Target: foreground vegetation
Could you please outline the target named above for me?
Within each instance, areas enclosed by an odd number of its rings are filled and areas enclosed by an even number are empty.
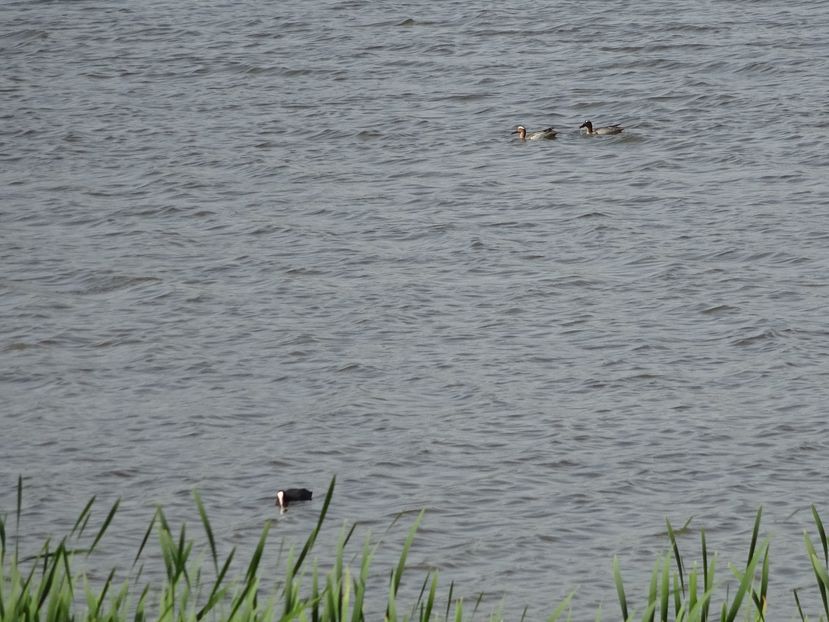
[[[7,540],[7,516],[0,516],[0,622],[47,620],[58,622],[79,620],[117,622],[129,620],[189,621],[193,620],[357,622],[379,618],[367,608],[371,564],[378,544],[364,543],[358,568],[345,562],[345,549],[355,530],[341,532],[332,567],[322,575],[314,562],[309,573],[307,560],[325,519],[335,487],[335,479],[330,484],[318,520],[298,555],[289,554],[282,576],[275,581],[264,582],[261,564],[270,526],[266,523],[243,576],[229,578],[235,550],[220,561],[210,521],[198,493],[194,496],[211,554],[206,567],[191,558],[194,542],[187,537],[184,525],[175,537],[161,509],[157,509],[132,564],[134,570],[153,532],[158,538],[165,579],[157,584],[140,584],[141,570],[118,584],[115,569],[95,588],[80,564],[87,563],[112,522],[120,504],[116,502],[95,534],[87,534],[94,498],[82,510],[69,534],[55,545],[48,540],[34,557],[20,558],[19,539],[23,486],[21,478],[18,482],[14,545]],[[732,596],[715,581],[716,559],[709,555],[703,530],[701,537],[701,560],[689,568],[681,557],[674,528],[666,522],[670,551],[655,563],[646,597],[637,612],[627,600],[618,559],[613,558],[612,569],[623,620],[694,622],[748,620],[765,621],[769,578],[769,542],[758,540],[762,511],[758,511],[745,567],[728,566],[737,586]],[[438,599],[439,572],[428,572],[413,603],[404,606],[399,600],[399,589],[405,572],[408,553],[423,515],[422,511],[408,532],[397,564],[391,571],[382,595],[371,594],[372,607],[385,608],[385,620],[459,620],[477,618],[482,596],[470,605],[453,596],[454,585],[449,586],[447,597]],[[808,560],[816,579],[823,613],[819,620],[829,620],[829,549],[822,521],[813,505],[812,512],[819,539],[819,550],[814,547],[808,534],[804,534]],[[571,594],[547,618],[549,622],[572,619]],[[807,620],[796,590],[793,601],[801,621]],[[501,611],[485,616],[490,620],[504,620]],[[725,591],[718,607],[713,601]]]

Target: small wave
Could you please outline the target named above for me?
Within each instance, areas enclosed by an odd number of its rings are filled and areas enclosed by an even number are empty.
[[[83,295],[93,295],[104,294],[150,283],[160,283],[161,279],[154,277],[135,277],[119,275],[113,275],[105,277],[95,276],[85,279],[86,285],[80,289],[73,291],[72,293]]]
[[[705,315],[722,315],[736,313],[740,311],[740,308],[724,304],[720,304],[703,309],[701,313]]]
[[[731,344],[740,347],[745,347],[776,340],[779,336],[778,332],[772,329],[767,329],[756,334],[734,340]]]

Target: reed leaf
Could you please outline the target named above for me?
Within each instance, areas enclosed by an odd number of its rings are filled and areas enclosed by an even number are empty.
[[[258,566],[259,566],[267,539],[271,524],[271,520],[266,520],[256,548],[249,564],[245,577],[245,581],[249,582],[256,578]]]
[[[60,553],[63,549],[64,543],[62,542],[58,545],[57,553],[48,565],[48,574],[44,573],[46,577],[45,581],[42,581],[38,589],[37,606],[35,610],[35,615],[39,612],[50,593],[50,592],[55,575],[60,565]],[[44,570],[46,570],[47,562],[44,562]]]
[[[95,549],[97,545],[103,537],[111,523],[119,507],[121,499],[120,498],[115,501],[105,520],[93,541],[86,554],[91,554]]]
[[[759,559],[766,554],[768,547],[767,543],[760,547],[748,561],[745,571],[742,576],[738,590],[735,595],[734,600],[726,618],[726,622],[733,622],[739,612],[744,596],[749,589],[754,579],[754,572]]]
[[[829,545],[824,527],[815,505],[811,504],[811,509],[814,521],[817,527],[824,554],[824,565],[829,566]]]
[[[422,611],[422,600],[427,586],[430,578],[430,573],[427,572],[425,576],[418,595],[417,599],[412,606],[408,619],[415,619],[415,613],[419,607]]]
[[[158,512],[156,511],[153,516],[149,524],[132,564],[132,567],[134,567],[140,557],[151,534],[154,528],[156,521]]]
[[[662,567],[661,589],[660,614],[660,622],[668,622],[668,614],[670,590],[670,558],[666,555],[663,560]]]
[[[396,607],[396,591],[394,587],[394,582],[393,580],[389,582],[389,589],[385,616],[387,622],[394,622],[397,620]]]
[[[337,619],[337,622],[341,622],[345,621],[348,613],[351,601],[351,573],[349,567],[346,567],[342,579],[342,583],[339,594],[339,611]]]
[[[749,551],[748,555],[747,564],[752,560],[759,535],[759,531],[762,513],[762,505],[758,509],[755,519]]]
[[[446,611],[445,616],[445,621],[448,622],[453,593],[454,591],[454,581],[451,581],[447,601]]]
[[[713,588],[714,567],[713,562],[710,568],[708,562],[708,553],[704,527],[700,532],[701,534],[701,544],[703,571],[703,588],[704,592],[708,592]],[[709,603],[705,602],[701,609],[700,618],[700,622],[706,622],[708,618]]]
[[[666,518],[667,531],[674,554],[678,571],[681,589],[683,596],[685,593],[685,589],[683,565],[675,534],[669,519]]]
[[[484,592],[480,592],[473,608],[471,615],[474,618],[484,597]]]
[[[682,608],[683,591],[680,587],[680,580],[678,575],[675,572],[673,575],[673,585],[674,607],[675,615],[679,620],[679,614]]]
[[[197,490],[193,490],[193,496],[196,503],[200,518],[208,540],[215,573],[218,574],[219,570],[218,565],[218,559],[216,546],[212,528],[205,509],[201,496]]]
[[[5,519],[4,515],[0,514],[0,569],[5,568],[6,535],[5,524]],[[2,598],[2,591],[0,591],[0,598]],[[2,611],[0,611],[0,616],[2,616]]]
[[[617,556],[614,555],[612,566],[612,570],[622,614],[622,620],[625,622],[629,619],[628,612],[628,606],[621,574],[619,561]]]
[[[306,541],[294,567],[293,574],[295,575],[301,567],[305,558],[312,548],[315,542],[328,510],[334,492],[336,481],[336,476],[333,476],[326,495],[317,523]]]
[[[107,593],[112,583],[116,569],[112,569],[109,574],[103,586],[100,594],[95,605],[93,615],[93,619],[97,618],[101,612]]]
[[[435,569],[432,573],[432,579],[427,599],[425,603],[425,607],[421,613],[421,621],[427,621],[431,620],[431,616],[435,602],[438,582],[438,573]]]
[[[823,581],[819,570],[823,568],[819,561],[816,551],[807,533],[804,533],[804,538],[807,551],[817,582],[827,620],[829,620],[829,600],[827,597],[827,589],[829,589],[829,581]]]
[[[133,618],[134,622],[145,622],[145,616],[144,612],[145,608],[145,602],[150,589],[150,585],[146,584],[140,595],[136,604],[135,611]]]
[[[396,569],[393,575],[393,589],[396,597],[405,567],[406,560],[420,523],[425,513],[425,509],[419,512],[419,514],[409,531],[405,540]]]
[[[561,616],[565,610],[569,608],[573,597],[574,597],[574,592],[571,592],[556,608],[548,618],[546,622],[556,622]]]
[[[16,502],[16,512],[15,535],[15,545],[14,564],[17,565],[19,558],[20,521],[22,512],[23,477],[19,475],[18,480]]]
[[[77,538],[81,537],[91,515],[91,509],[97,497],[93,496],[87,503],[79,515],[69,533],[69,537],[71,537],[77,533]]]
[[[760,606],[761,605],[760,613],[762,620],[765,620],[765,614],[767,606],[769,575],[769,558],[768,547],[763,560],[763,567],[761,573]]]
[[[217,575],[212,589],[207,602],[196,614],[196,619],[201,620],[207,612],[209,612],[223,597],[227,590],[221,587],[223,581],[228,571],[235,553],[235,546],[226,559],[221,569]]]
[[[821,595],[827,620],[829,620],[829,604],[827,601],[827,591],[829,591],[829,571],[820,563],[820,559],[815,553],[811,553],[810,556],[811,561],[816,578],[818,582]]]
[[[655,562],[651,577],[648,595],[648,604],[656,602],[657,598],[659,568],[659,559]],[[652,610],[649,618],[643,617],[643,622],[653,622],[655,610]]]
[[[803,611],[798,594],[797,589],[792,590],[796,604],[798,612],[800,616],[801,622],[806,622],[806,617]]]
[[[695,563],[689,575],[688,596],[688,606],[689,610],[693,609],[697,602],[697,576],[698,574]]]

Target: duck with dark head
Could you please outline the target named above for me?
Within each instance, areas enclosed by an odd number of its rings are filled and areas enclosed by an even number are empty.
[[[617,124],[599,127],[594,128],[592,122],[588,120],[581,125],[579,129],[586,129],[586,134],[590,136],[599,135],[611,135],[621,133],[624,128]]]
[[[285,511],[290,503],[302,501],[308,501],[312,500],[312,491],[304,488],[290,488],[288,489],[281,489],[277,491],[275,505],[279,506],[281,511]]]

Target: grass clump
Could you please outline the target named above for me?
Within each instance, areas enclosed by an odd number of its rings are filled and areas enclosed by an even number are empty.
[[[87,503],[68,534],[55,544],[48,539],[33,557],[20,557],[19,542],[23,481],[18,481],[14,544],[8,542],[6,516],[0,516],[0,622],[34,621],[143,622],[149,620],[168,622],[212,620],[250,622],[362,622],[382,617],[389,622],[478,619],[483,593],[470,606],[455,595],[453,582],[445,599],[438,599],[439,575],[436,569],[426,573],[414,603],[403,604],[399,598],[409,552],[424,514],[420,513],[409,529],[396,565],[389,571],[386,592],[378,594],[371,567],[379,544],[364,541],[357,566],[345,560],[345,550],[356,528],[341,530],[331,569],[322,573],[316,562],[308,561],[329,509],[335,487],[332,479],[315,525],[298,554],[289,553],[280,577],[265,581],[262,562],[271,522],[266,522],[243,575],[231,578],[235,548],[222,560],[218,554],[216,540],[200,495],[193,494],[207,541],[208,561],[192,560],[194,544],[184,525],[175,533],[161,508],[156,509],[126,579],[117,579],[115,568],[102,580],[92,581],[80,566],[94,553],[117,513],[119,502],[112,506],[99,529],[86,535],[95,498]],[[612,573],[620,604],[622,621],[663,622],[733,622],[739,619],[765,622],[769,577],[769,542],[758,538],[762,509],[757,514],[746,563],[743,567],[728,566],[737,586],[732,596],[728,588],[718,608],[711,603],[724,587],[715,582],[716,557],[709,554],[703,530],[701,534],[702,563],[687,567],[680,553],[675,530],[666,520],[670,551],[657,560],[652,571],[646,598],[638,613],[628,601],[618,558],[613,558]],[[813,505],[812,512],[819,540],[817,549],[804,533],[809,561],[816,579],[824,613],[819,619],[829,621],[829,548],[822,522]],[[142,585],[143,566],[138,564],[153,533],[157,536],[164,578]],[[572,592],[547,617],[548,622],[572,619]],[[802,622],[808,622],[796,590],[793,596]],[[501,610],[486,616],[491,621],[504,620]],[[601,608],[594,619],[601,620]]]

